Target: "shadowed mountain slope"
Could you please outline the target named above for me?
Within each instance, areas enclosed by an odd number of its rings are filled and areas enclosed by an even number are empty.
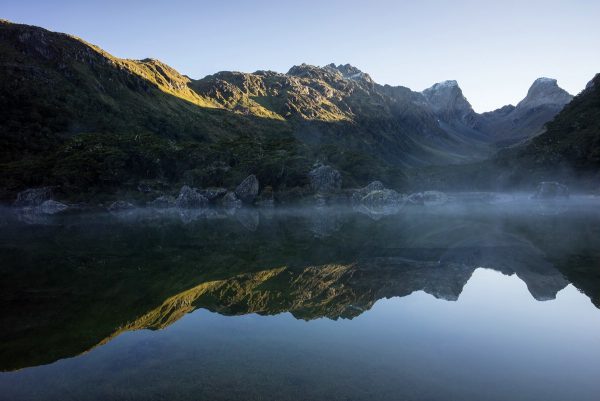
[[[538,80],[528,95],[514,110],[526,110],[523,124],[506,124],[507,120],[516,121],[512,111],[480,116],[474,112],[455,81],[439,83],[421,93],[406,88],[377,85],[369,75],[348,64],[319,67],[304,64],[292,67],[286,74],[269,71],[247,73],[223,71],[195,81],[155,59],[133,60],[118,58],[78,38],[36,27],[0,21],[0,168],[0,198],[11,199],[15,192],[26,187],[49,185],[57,186],[66,195],[84,197],[135,189],[141,180],[173,188],[185,184],[200,186],[230,186],[249,174],[256,174],[262,184],[276,189],[305,187],[307,173],[315,162],[327,162],[342,171],[347,185],[363,185],[376,178],[398,188],[405,184],[404,169],[415,167],[477,162],[491,156],[497,140],[504,138],[502,129],[524,138],[537,131],[568,98],[552,80]]]

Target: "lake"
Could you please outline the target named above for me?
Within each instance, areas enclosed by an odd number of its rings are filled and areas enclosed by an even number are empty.
[[[459,197],[446,204],[375,210],[339,206],[190,211],[137,209],[116,213],[84,213],[50,217],[11,209],[0,210],[0,400],[522,400],[597,400],[600,390],[600,198],[577,196],[561,201],[537,201],[521,195],[499,195],[492,197]]]

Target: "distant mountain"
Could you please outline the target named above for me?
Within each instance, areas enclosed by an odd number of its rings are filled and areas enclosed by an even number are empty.
[[[532,137],[542,132],[545,124],[551,120],[572,100],[573,96],[558,86],[557,80],[548,78],[538,78],[531,86],[526,97],[515,106],[509,105],[491,112],[484,113],[479,117],[477,128],[481,131],[493,137],[494,142],[504,145],[510,145]]]
[[[465,97],[457,82],[453,80],[437,83],[422,92],[427,104],[433,111],[437,118],[440,125],[445,131],[450,133],[458,140],[463,143],[472,145],[478,143],[480,147],[489,145],[493,140],[493,134],[481,131],[477,127],[480,116],[473,109],[471,105]],[[488,149],[488,153],[491,153],[491,149]]]
[[[202,96],[215,100],[223,108],[246,115],[263,116],[292,123],[296,137],[307,143],[320,146],[329,145],[356,150],[384,160],[389,163],[405,167],[419,165],[451,163],[482,158],[483,152],[475,146],[465,146],[440,126],[435,115],[418,94],[406,88],[397,87],[390,90],[374,83],[369,75],[350,65],[329,65],[322,67],[302,64],[293,67],[285,74],[268,71],[258,71],[254,73],[220,72],[191,83],[191,87]]]
[[[559,181],[569,185],[576,191],[580,189],[597,191],[600,178],[600,73],[587,84],[586,89],[572,99],[556,116],[534,135],[503,149],[487,161],[459,165],[418,169],[411,172],[410,187],[449,189],[455,190],[470,189],[502,190],[520,188],[532,189],[541,181]],[[555,80],[544,79],[536,81],[526,98],[515,107],[507,106],[493,113],[507,121],[512,116],[524,112],[528,107],[532,110],[551,112],[553,102],[556,110],[560,104],[571,97],[556,86]]]
[[[506,137],[526,137],[539,130],[568,99],[554,83],[543,80],[530,89],[529,96],[514,109],[480,115],[474,112],[455,81],[440,83],[420,93],[398,86],[379,85],[367,74],[350,64],[319,67],[305,64],[294,66],[285,74],[271,71],[248,73],[223,71],[195,81],[155,59],[133,60],[117,58],[81,39],[36,27],[0,21],[0,153],[0,198],[11,198],[17,190],[30,186],[57,185],[65,194],[100,193],[137,188],[140,181],[151,181],[163,185],[232,186],[250,173],[257,174],[262,185],[279,189],[302,188],[306,186],[306,176],[314,162],[327,162],[342,171],[346,185],[361,185],[377,178],[396,188],[403,185],[405,169],[479,161],[493,155],[495,142]]]
[[[575,97],[547,126],[546,131],[500,159],[510,163],[515,161],[527,168],[536,170],[570,172],[578,176],[586,175],[598,178],[600,171],[600,74],[597,74],[587,85],[585,90]]]
[[[453,80],[450,80],[435,84],[422,92],[423,95],[435,114],[446,121],[459,120],[466,121],[475,113],[470,104],[464,96],[457,82]]]

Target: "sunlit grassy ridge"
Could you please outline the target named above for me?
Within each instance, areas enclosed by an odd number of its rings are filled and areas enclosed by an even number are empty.
[[[254,73],[222,72],[195,81],[161,62],[153,59],[131,60],[118,58],[81,39],[31,26],[1,22],[0,27],[0,68],[4,77],[0,82],[0,198],[11,199],[20,188],[43,185],[56,185],[69,197],[128,191],[142,181],[153,181],[174,189],[184,183],[196,185],[229,185],[249,174],[258,174],[261,184],[278,189],[302,188],[309,167],[318,161],[329,163],[343,171],[345,185],[361,185],[372,179],[383,180],[388,185],[398,187],[403,182],[400,168],[432,162],[442,163],[462,160],[461,145],[441,131],[433,115],[411,100],[411,90],[391,89],[377,86],[365,73],[346,77],[336,66],[316,67],[302,64],[284,74],[262,70]],[[261,155],[254,161],[240,161],[245,155]],[[132,138],[139,138],[136,146],[122,145],[133,143]]]
[[[195,81],[155,59],[133,60],[117,58],[96,46],[69,35],[51,32],[40,28],[1,21],[0,29],[0,200],[11,201],[23,188],[47,185],[56,186],[65,198],[87,200],[103,197],[114,198],[133,192],[142,181],[174,193],[182,185],[231,187],[250,174],[257,175],[261,184],[283,192],[304,193],[307,185],[306,175],[316,162],[328,163],[342,172],[344,186],[360,186],[377,179],[398,190],[417,186],[427,189],[466,183],[481,187],[494,187],[500,166],[493,163],[469,164],[491,155],[490,144],[443,128],[421,95],[407,88],[377,85],[368,75],[348,65],[318,67],[304,64],[293,67],[285,74],[270,71],[242,72],[220,72]],[[582,166],[580,154],[596,148],[593,123],[571,130],[568,121],[555,124],[543,138],[556,135],[546,146],[537,139],[527,152],[527,159],[553,159],[555,150],[572,156],[562,159],[566,165]],[[578,139],[573,147],[558,137],[572,131]],[[510,186],[519,180],[510,178],[501,182]],[[580,109],[568,108],[565,112],[575,116]],[[427,167],[414,173],[409,169]]]

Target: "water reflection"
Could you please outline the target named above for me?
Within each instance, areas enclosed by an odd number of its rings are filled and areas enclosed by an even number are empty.
[[[0,370],[11,370],[50,363],[63,358],[78,355],[115,338],[118,334],[141,329],[163,329],[199,308],[227,316],[254,314],[273,315],[289,312],[295,319],[352,319],[373,308],[378,300],[423,292],[442,300],[457,301],[476,268],[483,267],[520,278],[536,301],[552,300],[571,283],[600,306],[600,220],[594,204],[584,203],[578,207],[544,205],[544,210],[554,208],[558,213],[536,213],[540,206],[534,203],[496,209],[487,204],[456,204],[441,208],[410,209],[392,214],[334,208],[210,211],[195,212],[136,210],[115,214],[63,216],[38,220],[4,212],[0,240],[2,258],[0,311],[1,321]]]

